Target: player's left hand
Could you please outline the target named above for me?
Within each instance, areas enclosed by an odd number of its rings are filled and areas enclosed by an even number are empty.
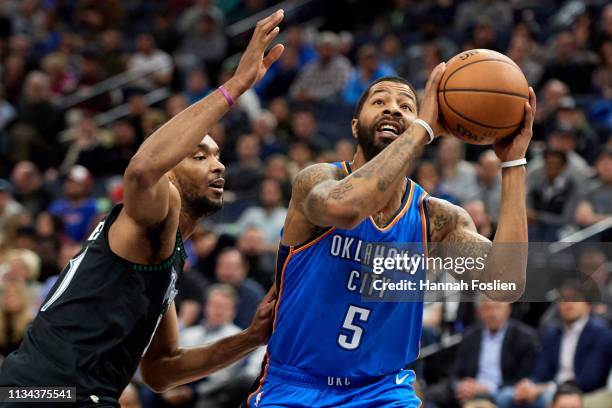
[[[259,305],[251,323],[247,330],[249,337],[253,338],[253,341],[258,345],[266,344],[271,333],[277,296],[275,285],[273,285]]]
[[[525,103],[525,116],[522,128],[519,133],[512,137],[508,137],[499,140],[492,146],[496,154],[502,162],[521,159],[525,157],[530,142],[533,135],[533,126],[536,110],[536,96],[533,88],[529,87],[529,101]]]

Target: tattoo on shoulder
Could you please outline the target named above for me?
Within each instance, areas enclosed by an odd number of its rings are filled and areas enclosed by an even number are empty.
[[[302,170],[295,180],[294,190],[300,193],[309,191],[312,187],[325,180],[337,180],[342,179],[345,175],[343,171],[335,166],[327,165],[313,165]]]
[[[471,220],[467,214],[462,214],[463,210],[456,206],[443,200],[435,198],[429,198],[427,201],[427,209],[429,214],[431,239],[434,242],[440,242],[445,238],[449,238],[450,233],[463,229],[475,229]]]

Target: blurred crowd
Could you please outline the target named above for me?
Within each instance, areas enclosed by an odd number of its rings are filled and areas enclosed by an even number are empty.
[[[356,145],[349,129],[355,103],[369,83],[385,75],[402,75],[421,92],[432,68],[464,49],[487,48],[505,53],[521,67],[538,96],[538,113],[528,160],[527,195],[530,241],[551,242],[611,220],[612,204],[612,5],[603,0],[435,0],[337,1],[311,0],[300,6],[287,2],[287,20],[281,28],[285,52],[260,83],[243,95],[235,108],[210,130],[226,166],[225,208],[202,223],[186,245],[188,257],[177,300],[182,345],[188,346],[225,337],[247,327],[258,303],[273,282],[276,251],[295,174],[312,163],[351,160]],[[122,174],[141,142],[163,123],[231,77],[250,35],[251,17],[280,2],[268,0],[2,0],[0,12],[0,357],[15,349],[46,294],[92,228],[122,197]],[[431,357],[418,365],[427,407],[474,406],[574,407],[572,400],[610,408],[612,397],[604,392],[612,364],[610,248],[582,252],[575,267],[603,288],[602,302],[551,302],[540,304],[437,304],[427,306],[423,344],[435,344],[454,334],[464,334],[451,360]],[[501,184],[500,162],[490,148],[468,145],[448,136],[435,142],[414,166],[411,177],[433,195],[466,207],[481,234],[493,238],[499,211]],[[134,381],[122,398],[122,407],[235,407],[258,372],[263,349],[248,358],[199,382],[156,396]],[[610,242],[610,229],[604,229],[590,241]],[[563,290],[581,291],[569,285]]]

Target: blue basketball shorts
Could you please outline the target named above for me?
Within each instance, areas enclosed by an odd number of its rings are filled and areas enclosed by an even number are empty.
[[[415,372],[411,370],[402,370],[395,374],[378,377],[356,378],[312,376],[288,367],[281,367],[270,363],[258,388],[247,397],[247,406],[251,408],[315,408],[332,407],[355,408],[384,408],[389,407],[418,408],[421,404],[420,399],[415,395],[413,384],[416,378]]]

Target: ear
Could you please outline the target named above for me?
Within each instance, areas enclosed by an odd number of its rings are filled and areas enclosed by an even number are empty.
[[[357,118],[353,118],[351,122],[351,124],[352,134],[353,138],[357,139],[358,131],[358,120]]]

